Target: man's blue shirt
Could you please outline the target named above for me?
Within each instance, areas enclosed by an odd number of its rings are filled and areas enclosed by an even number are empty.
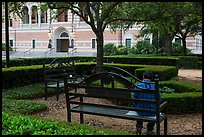
[[[148,109],[152,110],[156,110],[156,104],[154,104],[143,102],[138,102],[135,100],[133,100],[133,105],[134,103],[135,108]],[[147,99],[152,100],[156,100],[156,94],[147,93],[143,93],[139,92],[138,93],[134,92],[132,95],[132,98]],[[136,85],[139,87],[145,89],[155,89],[155,84],[150,84],[140,83]],[[137,113],[142,116],[155,116],[155,114],[146,112],[140,112],[138,111]],[[144,82],[150,82],[150,80],[144,80]],[[138,90],[140,90],[136,87],[133,89]],[[160,102],[161,100],[161,95],[160,97]]]

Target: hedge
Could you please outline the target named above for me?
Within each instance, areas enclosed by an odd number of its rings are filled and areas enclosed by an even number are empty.
[[[44,81],[43,80],[43,72],[42,65],[36,65],[34,66],[25,66],[17,67],[3,68],[2,71],[2,83],[3,89],[15,87],[27,85],[32,83],[36,83]]]
[[[163,99],[164,100],[168,102],[168,105],[167,110],[169,114],[184,114],[188,113],[189,114],[194,113],[198,113],[202,112],[202,92],[188,92],[186,93],[165,93],[161,94],[161,95]]]
[[[190,84],[178,81],[160,81],[160,87],[166,87],[164,86],[171,88],[176,89],[174,90],[178,93],[191,92],[202,92],[202,86],[193,84]]]
[[[201,57],[187,56],[104,56],[104,63],[122,63],[126,64],[149,65],[159,65],[172,66],[176,66],[179,68],[195,68],[202,69],[202,59]],[[96,57],[90,56],[92,57],[87,56],[83,57],[79,56],[75,56],[71,57],[51,57],[47,58],[43,57],[35,58],[26,58],[10,59],[10,67],[17,66],[23,66],[38,65],[42,65],[43,63],[47,64],[51,62],[52,60],[57,58],[61,60],[64,60],[73,59],[77,62],[96,62]],[[2,60],[2,67],[5,68],[6,66],[6,60]]]
[[[32,84],[40,82],[43,82],[44,76],[42,65],[34,65],[32,66],[25,66],[17,67],[3,68],[2,71],[2,77],[3,89],[21,86]],[[134,75],[135,75],[135,71],[138,78],[142,79],[141,75],[144,70],[151,70],[159,74],[160,80],[167,80],[173,77],[177,76],[178,72],[177,68],[172,66],[166,66],[146,65],[142,65],[124,64],[104,63],[104,65],[112,65],[116,66],[121,67],[128,71]],[[87,63],[81,63],[79,62],[74,64],[76,64],[76,72],[78,75],[90,68],[95,66],[97,64],[93,62]],[[135,70],[136,68],[136,72]]]

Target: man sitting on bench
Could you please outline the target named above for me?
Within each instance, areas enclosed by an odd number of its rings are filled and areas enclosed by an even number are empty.
[[[133,104],[135,108],[148,109],[155,110],[156,108],[156,106],[157,105],[144,102],[138,102],[135,100],[133,100]],[[147,99],[156,100],[156,96],[155,94],[145,93],[135,93],[135,91],[132,95],[132,98]],[[151,82],[153,79],[153,72],[149,71],[145,71],[143,74],[143,81],[146,82]],[[148,122],[147,125],[147,135],[151,135],[155,133],[153,131],[155,124],[155,122]],[[139,120],[137,120],[136,123],[136,134],[141,135],[141,133],[143,126],[143,121]],[[155,85],[154,84],[150,84],[140,83],[136,85],[139,87],[145,89],[155,89]],[[145,112],[137,112],[138,115],[143,116],[148,116],[153,117],[156,115],[151,113]],[[135,87],[135,90],[139,90],[137,89],[139,88]],[[161,95],[160,97],[160,102],[161,100]]]

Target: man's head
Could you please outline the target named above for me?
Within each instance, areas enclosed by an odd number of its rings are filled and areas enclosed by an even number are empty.
[[[145,71],[144,73],[143,71],[143,79],[146,79],[153,80],[153,72],[149,71]]]

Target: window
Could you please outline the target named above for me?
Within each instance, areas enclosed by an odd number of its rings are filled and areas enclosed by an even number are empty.
[[[63,12],[60,12],[58,9],[58,14],[59,14],[58,18],[58,22],[68,22],[68,12],[67,11]]]
[[[92,48],[95,49],[96,43],[96,39],[92,39]]]
[[[36,42],[34,38],[32,41],[32,48],[35,48],[36,46]]]
[[[179,38],[175,38],[175,43],[181,44],[181,39]]]
[[[13,40],[9,40],[9,44],[12,48],[13,46]]]
[[[23,9],[23,24],[28,24],[29,22],[28,8],[24,6]]]
[[[42,11],[41,14],[41,23],[47,23],[47,11]]]
[[[37,8],[35,5],[32,9],[32,23],[38,23],[38,19]]]
[[[9,26],[12,27],[13,27],[13,23],[11,18],[10,21]]]
[[[68,33],[64,32],[62,33],[61,33],[60,37],[69,37]]]
[[[145,42],[146,40],[149,44],[150,42],[150,38],[145,38]]]
[[[65,15],[64,17],[64,21],[67,22],[68,22],[68,15]]]
[[[125,41],[125,45],[128,47],[131,47],[131,39],[126,39]]]

